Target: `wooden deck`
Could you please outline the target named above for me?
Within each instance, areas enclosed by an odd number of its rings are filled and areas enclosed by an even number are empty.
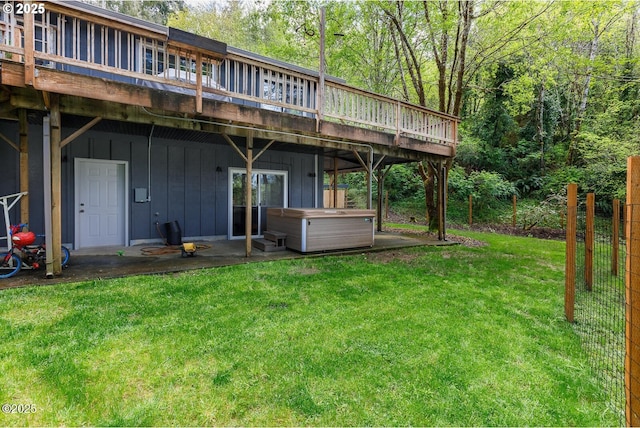
[[[339,142],[344,141],[373,145],[377,154],[410,160],[445,159],[455,156],[458,118],[346,85],[336,79],[325,79],[323,88],[317,73],[228,47],[223,43],[114,13],[83,3],[43,1],[44,8],[35,13],[20,15],[5,12],[0,15],[0,81],[4,89],[0,94],[0,118],[18,119],[19,109],[50,111],[52,94],[59,94],[60,113],[140,123],[158,123],[171,127],[243,135],[251,128],[257,138],[275,138],[279,141],[353,150]]]

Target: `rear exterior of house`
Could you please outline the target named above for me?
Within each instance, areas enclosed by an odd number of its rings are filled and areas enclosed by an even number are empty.
[[[165,235],[165,222],[177,221],[185,238],[204,239],[232,239],[244,237],[244,190],[245,162],[221,136],[139,125],[119,132],[90,130],[62,148],[62,242],[73,248],[137,244],[160,239],[160,233]],[[254,207],[254,235],[259,235],[266,227],[266,207],[314,207],[322,205],[322,154],[312,153],[268,150],[253,164],[255,196],[261,208]],[[30,228],[39,233],[44,233],[44,204],[35,202],[44,200],[43,172],[42,126],[29,124]],[[7,144],[0,144],[0,170],[4,171],[0,189],[2,195],[16,193],[19,188],[19,154]],[[19,132],[17,122],[3,123],[2,134],[16,138]],[[67,136],[78,128],[63,127],[62,134]],[[11,212],[12,221],[17,222],[20,211]]]
[[[177,221],[186,239],[239,239],[262,235],[267,228],[267,208],[317,208],[323,205],[323,174],[360,169],[368,172],[370,190],[373,176],[396,162],[429,161],[439,170],[438,182],[446,183],[446,164],[455,154],[457,118],[351,87],[340,80],[227,46],[222,43],[76,2],[42,2],[30,13],[18,13],[19,2],[9,2],[14,10],[0,13],[0,90],[0,195],[29,192],[11,212],[11,223],[28,222],[33,230],[48,233],[54,245],[61,242],[74,248],[143,243],[158,240],[167,222]]]

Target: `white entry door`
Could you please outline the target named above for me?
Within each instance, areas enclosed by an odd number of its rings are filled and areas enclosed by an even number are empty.
[[[128,164],[124,161],[116,161],[85,159],[75,158],[75,216],[76,220],[75,237],[75,248],[126,245],[128,221],[127,216],[127,172]]]

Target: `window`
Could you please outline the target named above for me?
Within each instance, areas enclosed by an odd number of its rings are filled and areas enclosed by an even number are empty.
[[[140,49],[140,56],[143,60],[138,63],[137,71],[152,75],[157,75],[163,73],[165,68],[165,47],[163,43],[155,40],[140,39],[139,43]]]

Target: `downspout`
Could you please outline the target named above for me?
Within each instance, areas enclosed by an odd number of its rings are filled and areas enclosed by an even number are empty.
[[[374,173],[373,169],[374,155],[372,148],[369,153],[368,159],[368,163],[367,167],[368,169],[368,194],[367,209],[371,210],[373,208],[372,201],[373,179],[373,173]]]
[[[319,191],[318,187],[319,183],[319,179],[318,174],[319,176],[318,159],[319,161],[317,152],[314,156],[314,208],[318,208],[318,202],[320,192]]]
[[[155,126],[155,124],[152,124],[151,130],[148,139],[148,186],[147,197],[146,201],[149,202],[151,201],[151,156],[152,138]]]

